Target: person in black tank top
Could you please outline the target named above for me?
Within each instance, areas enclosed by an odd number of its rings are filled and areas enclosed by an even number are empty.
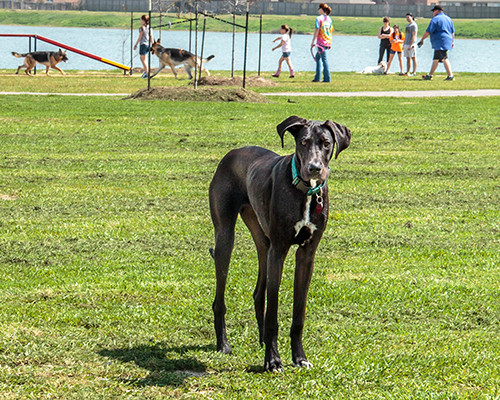
[[[379,29],[378,39],[381,39],[380,43],[379,52],[379,56],[377,64],[379,64],[383,59],[385,52],[386,54],[386,61],[389,61],[390,51],[391,46],[390,39],[390,35],[392,34],[393,30],[390,25],[390,21],[389,17],[384,17],[383,20],[384,26]]]

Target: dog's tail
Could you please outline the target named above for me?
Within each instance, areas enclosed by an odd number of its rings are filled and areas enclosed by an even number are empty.
[[[210,61],[211,60],[215,57],[214,55],[210,55],[209,57],[203,60],[204,63],[205,61],[205,63]]]
[[[20,54],[16,52],[12,52],[12,55],[16,57],[21,58],[25,57],[29,54],[26,53],[24,54]]]

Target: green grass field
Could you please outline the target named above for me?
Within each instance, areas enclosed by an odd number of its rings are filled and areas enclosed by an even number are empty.
[[[464,90],[487,89],[500,89],[500,73],[456,73],[457,81],[449,82],[444,81],[446,74],[441,66],[432,82],[422,81],[421,76],[413,77],[401,77],[396,74],[385,75],[363,75],[351,72],[332,72],[332,84],[310,84],[315,72],[297,72],[295,80],[288,79],[286,75],[279,79],[271,79],[271,72],[262,72],[261,77],[279,85],[251,88],[257,92],[316,92],[335,91],[349,92],[356,91],[425,90]],[[67,75],[63,76],[56,71],[50,71],[50,78],[45,78],[45,68],[38,69],[37,78],[25,76],[22,72],[18,75],[14,75],[15,70],[0,69],[0,91],[15,92],[84,93],[131,93],[147,87],[147,81],[140,78],[140,74],[128,75],[124,76],[120,70],[108,71],[65,71]],[[179,80],[174,79],[173,75],[169,72],[158,76],[151,80],[151,86],[188,87],[190,82],[184,73],[179,73]],[[230,78],[230,71],[212,71],[213,76]],[[258,77],[256,73],[251,72],[246,75],[250,78]],[[235,76],[242,76],[242,71],[236,71]],[[154,66],[153,71],[158,67]]]
[[[48,11],[14,10],[0,9],[0,24],[13,25],[47,26],[68,27],[117,28],[130,29],[130,13],[74,11]],[[455,19],[454,22],[456,29],[457,38],[500,39],[500,19]],[[361,17],[346,17],[334,15],[333,18],[336,34],[347,35],[359,35],[376,36],[381,25],[381,18]],[[312,34],[314,30],[314,16],[297,16],[263,15],[263,32],[279,32],[280,25],[285,23],[292,27],[299,33]],[[206,29],[212,31],[227,32],[232,31],[232,27],[226,23],[208,18],[206,22]],[[259,20],[258,16],[252,16],[249,21],[249,29],[253,32],[259,32]],[[432,16],[430,12],[425,18],[418,18],[417,22],[422,32],[427,26]],[[390,23],[405,26],[408,22],[403,18],[393,18]],[[189,24],[177,24],[170,28],[174,30],[189,30]],[[173,13],[163,19],[163,23],[179,21]],[[245,17],[241,16],[235,21],[241,25],[245,25]],[[232,20],[232,16],[222,14],[221,18],[228,21]],[[159,19],[155,19],[153,25],[159,25]],[[140,13],[135,13],[135,18],[140,18]],[[140,21],[136,21],[137,27]]]
[[[500,249],[499,130],[498,97],[409,99],[389,98],[293,98],[273,98],[269,104],[207,103],[123,100],[118,97],[99,98],[19,95],[0,97],[0,384],[1,399],[158,399],[162,398],[265,399],[497,399],[500,395]],[[294,151],[293,138],[287,136],[282,150],[275,126],[293,113],[309,119],[332,119],[352,129],[352,145],[330,164],[330,220],[318,253],[310,292],[303,345],[314,368],[305,371],[291,366],[288,332],[292,316],[293,256],[287,258],[280,295],[280,351],[286,367],[282,374],[262,373],[264,350],[260,348],[252,301],[257,259],[249,233],[239,220],[227,292],[228,332],[234,356],[216,354],[211,307],[215,288],[214,266],[207,249],[214,243],[207,196],[209,182],[221,157],[232,148],[257,144],[286,155]],[[78,86],[68,77],[8,77],[17,83],[10,89],[21,91],[36,81],[64,82],[69,88]],[[88,91],[104,93],[109,85],[89,80]]]

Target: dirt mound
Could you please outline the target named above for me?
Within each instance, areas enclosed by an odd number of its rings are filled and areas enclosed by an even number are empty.
[[[230,102],[266,103],[270,101],[264,96],[255,92],[241,88],[225,88],[203,87],[195,89],[192,87],[154,87],[150,89],[142,89],[124,99],[153,100],[188,101]]]
[[[205,86],[242,86],[243,82],[243,77],[236,77],[230,78],[214,76],[201,77],[198,84]],[[261,77],[246,77],[245,82],[245,86],[260,87],[277,86],[277,83],[265,78]]]

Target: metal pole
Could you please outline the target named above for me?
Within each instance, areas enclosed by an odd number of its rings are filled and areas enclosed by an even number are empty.
[[[258,76],[262,75],[261,74],[261,70],[262,44],[262,12],[260,15],[259,40],[259,49],[258,68]]]
[[[197,55],[198,47],[198,17],[199,19],[198,12],[198,0],[196,0],[195,5],[195,59],[199,58],[198,57]],[[197,77],[198,79],[197,72],[198,68],[196,67],[195,66],[194,79],[194,89],[197,89]]]
[[[189,36],[189,52],[191,52],[192,44],[192,20],[190,17],[190,21]]]
[[[34,50],[36,53],[37,49],[37,35],[34,35]],[[34,75],[36,75],[37,67],[36,69],[36,65],[35,63],[34,71]]]
[[[149,32],[148,45],[148,91],[149,91],[151,87],[150,83],[151,77],[150,71],[151,61],[151,32],[152,34],[151,27],[151,14],[152,2],[153,1],[149,0],[149,21],[148,28]]]
[[[247,52],[248,34],[249,14],[249,4],[248,0],[247,1],[246,19],[245,30],[245,40],[244,57],[244,61],[243,80],[243,88],[245,88],[246,84],[246,74],[247,56]]]
[[[200,61],[199,74],[199,78],[201,78],[201,74],[203,62],[204,46],[205,37],[206,25],[206,17],[204,17],[203,28],[202,37],[201,50]]]
[[[133,67],[133,23],[133,10],[131,13],[131,22],[130,47],[130,75],[132,75]]]
[[[232,57],[231,74],[231,78],[235,77],[234,76],[235,62],[235,33],[236,25],[235,21],[236,7],[236,0],[234,0],[233,15],[232,17],[233,21],[233,27],[232,46]]]

